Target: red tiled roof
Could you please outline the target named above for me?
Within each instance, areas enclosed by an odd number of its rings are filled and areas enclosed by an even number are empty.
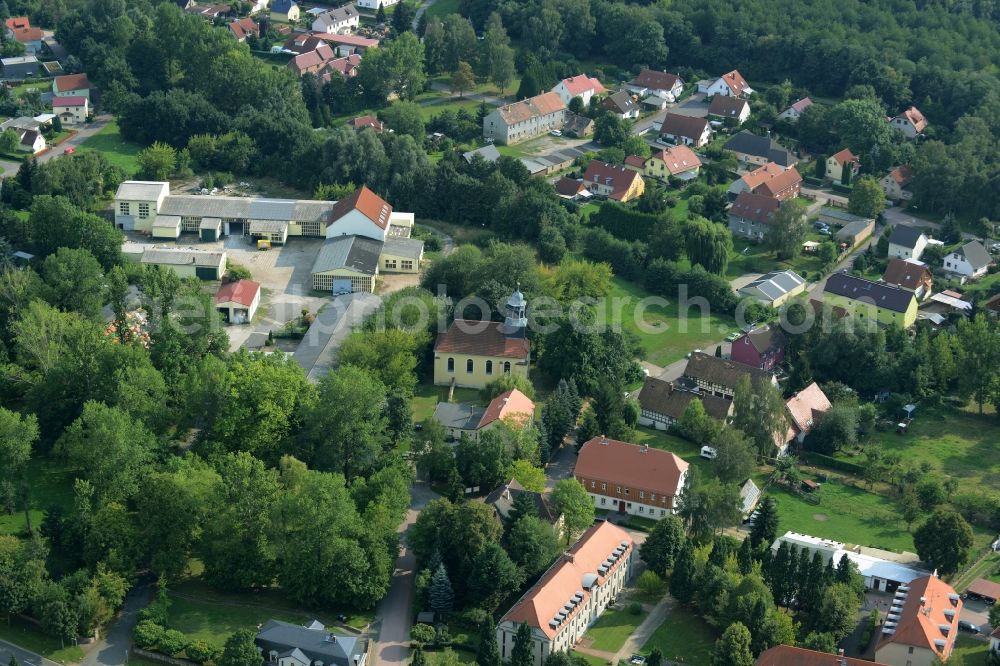
[[[780,202],[772,197],[743,191],[738,195],[730,210],[730,214],[760,223],[769,223],[774,212],[778,209]]]
[[[88,98],[83,96],[65,96],[61,97],[53,97],[52,104],[53,108],[64,107],[73,107],[86,106],[88,103]]]
[[[583,444],[579,452],[574,472],[574,476],[592,479],[602,479],[633,488],[640,488],[670,497],[676,496],[681,489],[683,475],[689,467],[688,463],[671,452],[598,436]]]
[[[336,71],[344,77],[349,78],[355,76],[361,61],[361,56],[356,54],[352,54],[346,57],[333,59],[327,62],[325,68],[328,71]]]
[[[967,589],[968,592],[997,601],[1000,600],[1000,584],[980,578],[977,578]]]
[[[906,119],[914,128],[917,132],[921,132],[926,128],[928,123],[922,113],[915,107],[911,106],[898,116]]]
[[[897,258],[890,261],[881,279],[887,283],[903,287],[911,290],[915,289],[927,279],[931,279],[931,274],[927,266]]]
[[[59,76],[55,78],[55,86],[57,92],[63,92],[81,90],[90,88],[90,83],[86,73],[74,74]]]
[[[535,405],[531,399],[517,389],[512,389],[499,395],[490,402],[477,427],[482,428],[495,421],[510,417],[523,423],[534,417]]]
[[[625,165],[641,169],[645,167],[645,158],[637,155],[630,155],[625,158]]]
[[[741,179],[746,185],[749,191],[753,191],[761,184],[782,173],[783,169],[777,164],[773,162],[768,162],[764,165],[743,175]]]
[[[736,96],[742,95],[750,86],[739,72],[738,70],[734,70],[725,74],[721,78]]]
[[[579,75],[562,80],[562,82],[572,96],[579,96],[591,90],[595,94],[600,94],[606,92],[606,90],[599,80],[588,76],[584,74]]]
[[[241,40],[246,38],[249,35],[259,35],[259,26],[251,17],[235,20],[229,24],[229,29],[236,38]]]
[[[498,107],[498,112],[508,126],[537,117],[551,114],[567,108],[560,97],[555,92],[547,92],[506,106]]]
[[[631,81],[629,85],[639,86],[653,90],[671,90],[677,82],[684,83],[678,75],[650,69],[643,69],[636,78]]]
[[[43,32],[41,29],[32,27],[24,27],[11,29],[15,40],[21,43],[36,41],[40,41],[43,36]]]
[[[369,127],[376,131],[376,133],[381,133],[384,129],[384,123],[372,115],[366,115],[364,116],[356,117],[346,123],[357,131]]]
[[[530,343],[525,337],[512,337],[504,335],[501,322],[487,322],[464,320],[455,320],[445,332],[439,334],[434,349],[435,353],[459,353],[515,359],[527,359],[530,351]]]
[[[378,46],[380,42],[378,39],[367,38],[354,35],[346,35],[323,33],[313,33],[313,36],[320,40],[336,44],[348,46],[353,46],[369,48]]]
[[[683,145],[678,145],[670,148],[664,149],[657,153],[653,154],[651,158],[662,161],[671,175],[676,175],[700,167],[702,163],[695,152],[687,146]]]
[[[802,178],[795,168],[792,167],[763,182],[753,190],[753,194],[760,194],[773,197],[794,187],[801,184]]]
[[[934,652],[942,661],[946,661],[951,654],[958,632],[957,624],[962,610],[963,603],[952,587],[934,576],[926,576],[909,582],[909,590],[900,610],[894,634],[881,634],[881,640],[874,651],[877,659],[882,648],[891,643],[896,643],[928,649]],[[948,627],[947,631],[941,631],[943,626]],[[944,611],[950,611],[951,619]]]
[[[817,383],[814,382],[787,400],[785,404],[791,420],[787,442],[799,432],[808,433],[817,417],[829,410],[832,406],[827,397]]]
[[[364,185],[349,196],[336,203],[331,211],[329,225],[353,210],[358,210],[379,227],[383,229],[387,229],[392,211],[392,206]]]
[[[850,657],[843,657],[833,654],[784,645],[780,645],[768,649],[761,653],[756,662],[756,666],[887,666],[886,664]]]
[[[796,111],[800,113],[804,111],[808,107],[813,105],[813,101],[808,96],[799,100],[792,104],[789,108]]]
[[[891,170],[888,175],[902,188],[907,186],[910,182],[912,178],[912,168],[907,165],[901,165]]]
[[[234,282],[227,283],[220,288],[215,297],[215,304],[231,302],[237,303],[248,307],[252,305],[260,290],[260,284],[254,281],[245,279],[241,279]]]
[[[832,155],[831,158],[835,160],[838,165],[842,166],[846,163],[851,162],[858,162],[859,158],[852,153],[848,148],[845,148],[840,151]]]
[[[637,179],[641,179],[640,174],[631,169],[602,162],[598,160],[593,160],[589,163],[583,178],[585,184],[590,183],[604,185],[611,185],[612,191],[608,198],[619,199],[627,193]]]
[[[11,17],[5,20],[6,27],[11,29],[11,30],[27,28],[31,27],[29,18],[26,16],[21,16],[17,17]]]
[[[555,188],[558,194],[565,196],[574,196],[586,188],[583,182],[565,177],[561,177],[555,184]]]

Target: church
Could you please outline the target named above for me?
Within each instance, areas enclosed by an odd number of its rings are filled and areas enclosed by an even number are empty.
[[[527,302],[520,290],[516,290],[507,301],[504,322],[480,321],[457,319],[452,322],[448,329],[439,335],[434,347],[434,384],[481,389],[503,374],[513,374],[527,379],[530,360],[530,342],[527,338]]]

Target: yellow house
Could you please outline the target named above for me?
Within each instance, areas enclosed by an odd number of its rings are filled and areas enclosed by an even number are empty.
[[[842,308],[852,316],[861,319],[875,319],[880,323],[887,326],[896,325],[906,329],[916,322],[918,306],[914,293],[905,289],[884,283],[872,281],[842,273],[835,273],[828,278],[824,291],[824,303]]]
[[[698,175],[702,164],[696,153],[687,146],[683,145],[677,145],[654,153],[651,157],[645,159],[639,158],[638,164],[640,173],[648,177],[655,178],[665,182],[671,177],[677,178],[685,181],[695,179]],[[627,167],[634,156],[625,159]]]
[[[423,241],[409,238],[391,238],[386,240],[379,259],[380,271],[391,273],[417,273],[423,253]]]
[[[846,148],[827,158],[825,169],[825,178],[837,184],[841,184],[843,180],[844,168],[849,166],[852,177],[857,174],[860,167],[860,163],[859,158],[852,153],[849,149]]]
[[[644,191],[645,184],[640,174],[631,168],[604,163],[598,160],[592,160],[589,164],[583,177],[584,186],[594,195],[625,203],[642,195]]]
[[[530,343],[526,336],[526,302],[520,291],[515,291],[507,303],[507,316],[504,322],[480,321],[457,319],[438,338],[434,347],[434,383],[438,385],[455,385],[461,387],[482,388],[502,375],[513,374],[527,379],[530,360]]]

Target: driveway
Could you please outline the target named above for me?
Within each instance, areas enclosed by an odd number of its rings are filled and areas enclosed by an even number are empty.
[[[152,598],[152,584],[146,583],[134,587],[126,597],[123,609],[120,613],[117,620],[96,645],[91,647],[81,662],[81,666],[118,666],[127,663],[129,650],[132,644],[132,633],[138,619],[138,613],[149,604]]]
[[[446,256],[452,253],[455,248],[455,243],[452,237],[436,227],[423,223],[416,224],[416,226],[422,229],[426,229],[438,237],[441,243],[441,247],[442,255]]]
[[[415,557],[405,542],[407,532],[423,508],[431,501],[439,497],[426,482],[417,480],[411,488],[411,503],[405,519],[398,530],[401,536],[400,550],[395,565],[392,580],[387,594],[379,605],[377,615],[380,619],[377,641],[372,652],[373,666],[406,665],[409,661],[409,632],[412,625],[414,581],[416,565]]]
[[[294,353],[294,358],[304,369],[310,381],[317,382],[336,366],[336,354],[339,347],[356,326],[362,323],[367,316],[376,310],[381,303],[381,299],[373,294],[356,293],[348,295],[336,297],[321,310]]]
[[[7,664],[11,661],[12,656],[16,657],[19,663],[25,666],[59,666],[59,664],[27,650],[6,641],[0,640],[0,663]]]
[[[555,452],[551,457],[549,463],[545,468],[546,484],[546,491],[551,492],[557,481],[571,477],[577,457],[575,445],[571,439],[570,443],[566,443]]]

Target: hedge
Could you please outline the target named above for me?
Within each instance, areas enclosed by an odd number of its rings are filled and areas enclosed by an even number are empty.
[[[839,184],[834,184],[830,186],[833,191],[845,194],[850,194],[852,191],[852,187]]]
[[[863,476],[865,468],[861,465],[811,451],[803,451],[800,457],[805,462],[809,464],[843,472],[859,476]]]

